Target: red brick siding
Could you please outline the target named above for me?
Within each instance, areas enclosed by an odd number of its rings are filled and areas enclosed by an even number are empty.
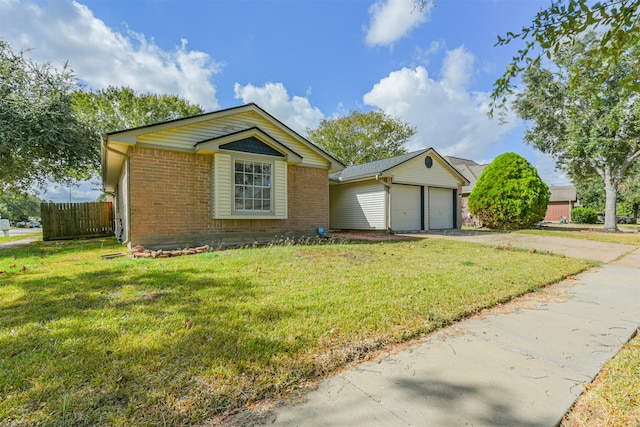
[[[149,246],[171,246],[205,244],[246,240],[255,240],[269,235],[294,234],[313,234],[318,226],[328,227],[329,208],[328,193],[328,172],[322,169],[288,166],[288,220],[257,219],[253,220],[212,220],[212,156],[188,153],[182,153],[137,147],[130,151],[131,165],[131,243]]]
[[[567,221],[571,221],[570,220],[571,203],[567,201],[562,201],[560,202],[549,202],[544,220],[545,221],[560,221],[563,216]]]
[[[210,156],[142,148],[135,148],[130,151],[131,223],[131,236],[186,234],[202,231],[202,227],[207,227],[210,216],[210,203],[211,185],[210,174],[212,158]]]

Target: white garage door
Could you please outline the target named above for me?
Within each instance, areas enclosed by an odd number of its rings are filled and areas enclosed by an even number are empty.
[[[394,185],[391,189],[391,229],[398,231],[413,231],[421,229],[421,204],[420,195],[421,187],[405,185]]]
[[[428,200],[429,220],[429,229],[445,229],[454,228],[454,222],[453,190],[440,188],[429,188],[428,191],[429,196]]]

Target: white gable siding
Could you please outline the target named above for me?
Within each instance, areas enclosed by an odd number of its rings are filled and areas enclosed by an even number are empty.
[[[374,230],[386,230],[385,216],[386,202],[386,195],[385,188],[381,183],[373,180],[346,184],[334,185],[330,186],[330,228],[335,229]]]
[[[436,158],[438,157],[432,155],[433,163],[431,168],[425,167],[425,159],[428,153],[425,153],[388,171],[385,175],[389,174],[393,176],[393,182],[396,183],[433,186],[451,188],[457,188],[459,183],[457,177]]]
[[[264,120],[260,115],[251,112],[224,117],[220,117],[198,123],[190,124],[156,132],[152,132],[138,136],[137,140],[139,144],[151,147],[192,152],[196,143],[257,127],[304,158],[300,166],[306,166],[328,168],[328,161],[308,147],[268,121]]]

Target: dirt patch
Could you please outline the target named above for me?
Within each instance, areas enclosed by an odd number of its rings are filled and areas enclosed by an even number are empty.
[[[332,238],[345,240],[352,241],[388,241],[407,240],[411,240],[412,237],[404,235],[396,235],[391,233],[385,232],[379,232],[373,231],[369,232],[365,231],[338,231],[330,233]]]

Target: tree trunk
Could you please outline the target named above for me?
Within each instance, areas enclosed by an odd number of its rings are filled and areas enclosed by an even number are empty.
[[[605,214],[604,231],[619,231],[617,224],[616,208],[617,204],[617,183],[608,167],[604,177],[606,198],[605,205]]]

